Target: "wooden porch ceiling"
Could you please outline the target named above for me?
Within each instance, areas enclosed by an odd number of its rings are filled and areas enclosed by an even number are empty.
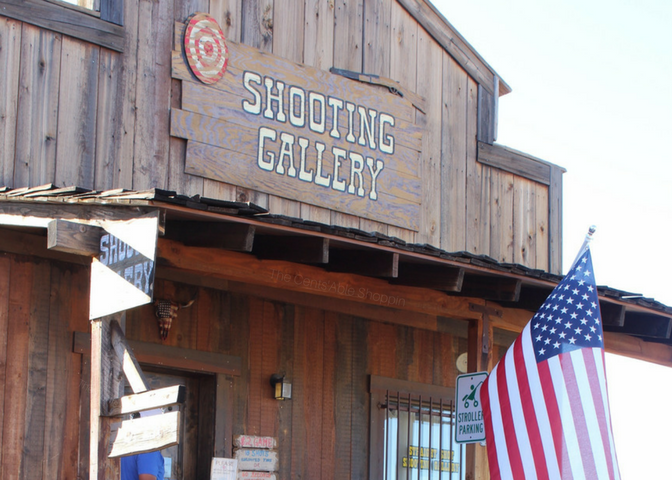
[[[48,232],[50,244],[57,250],[70,253],[77,248],[62,242],[73,235],[67,224],[71,222],[95,225],[102,220],[133,218],[149,210],[159,209],[163,212],[160,232],[167,241],[179,243],[187,247],[200,247],[247,254],[256,261],[287,262],[306,265],[321,272],[353,275],[375,279],[377,285],[389,285],[390,289],[405,287],[434,290],[450,296],[491,301],[519,311],[535,312],[562,277],[515,264],[500,263],[489,257],[462,252],[446,252],[428,245],[408,244],[402,240],[377,233],[319,224],[298,219],[267,214],[264,210],[252,204],[220,201],[196,197],[187,197],[156,189],[145,192],[130,192],[122,190],[107,192],[94,192],[74,187],[56,190],[52,185],[28,189],[0,189],[0,230],[8,226],[39,227],[43,235]],[[643,297],[605,287],[599,287],[600,303],[605,331],[621,333],[647,341],[672,345],[672,308]],[[81,227],[76,234],[84,247],[83,255],[91,255],[91,242],[86,243],[87,234]],[[0,250],[11,251],[5,239],[9,237],[0,231]],[[54,219],[65,219],[70,222],[60,222],[61,241],[56,230],[58,223],[49,223]]]

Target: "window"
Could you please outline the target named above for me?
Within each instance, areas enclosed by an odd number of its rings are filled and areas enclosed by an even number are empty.
[[[86,10],[84,11],[99,12],[100,10],[100,0],[60,0],[61,2]],[[58,3],[59,0],[49,0]]]
[[[123,14],[123,0],[69,0],[65,2],[38,0],[27,2],[23,0],[0,0],[0,13],[4,16],[92,43],[122,53],[124,43]],[[99,8],[99,12],[94,11]]]
[[[465,448],[454,441],[454,389],[371,376],[371,458],[370,479],[375,480],[464,480]]]

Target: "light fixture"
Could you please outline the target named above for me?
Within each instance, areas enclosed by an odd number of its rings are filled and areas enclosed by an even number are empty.
[[[274,398],[277,400],[282,400],[291,399],[291,395],[292,385],[285,379],[284,375],[278,374],[273,374],[270,379],[270,383],[274,390]]]

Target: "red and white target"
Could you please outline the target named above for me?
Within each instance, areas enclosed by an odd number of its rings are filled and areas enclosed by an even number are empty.
[[[229,53],[223,33],[215,19],[205,13],[198,13],[193,15],[188,19],[184,36],[185,52],[189,66],[196,77],[204,83],[209,84],[216,83],[225,73],[227,66]]]

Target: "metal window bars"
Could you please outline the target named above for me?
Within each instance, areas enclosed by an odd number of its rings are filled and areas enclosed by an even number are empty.
[[[421,395],[403,394],[387,390],[380,408],[385,410],[383,480],[463,480],[464,446],[454,443],[454,418],[455,412],[452,399],[446,403],[441,399],[425,398]],[[456,456],[455,448],[459,449]]]

